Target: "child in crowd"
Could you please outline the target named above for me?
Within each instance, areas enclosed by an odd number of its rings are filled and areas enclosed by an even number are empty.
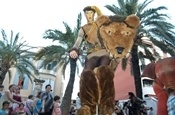
[[[150,109],[148,113],[148,115],[154,115],[153,110],[153,108],[151,106]]]
[[[8,115],[8,111],[10,103],[8,101],[4,101],[2,104],[2,109],[0,109],[0,115]]]
[[[123,115],[122,107],[121,106],[118,99],[117,101],[116,99],[115,104],[115,109],[114,107],[115,111],[115,114],[118,115]]]
[[[18,104],[20,105],[15,109],[15,112],[19,115],[26,115],[26,110],[24,106],[26,106],[22,103]]]
[[[60,103],[60,97],[56,95],[54,98],[53,108],[52,115],[63,115],[61,114]]]
[[[76,111],[74,106],[71,106],[70,109],[69,115],[76,115]]]

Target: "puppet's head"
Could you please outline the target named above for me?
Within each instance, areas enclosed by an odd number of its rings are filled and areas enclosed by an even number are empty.
[[[125,57],[129,54],[134,42],[135,37],[137,32],[137,28],[139,25],[140,20],[139,19],[137,16],[133,15],[129,15],[128,17],[114,16],[106,16],[102,15],[97,18],[96,23],[98,26],[99,27],[98,32],[98,36],[100,39],[102,46],[104,46],[110,54],[112,58],[120,58],[118,59]]]
[[[86,18],[89,24],[90,23],[94,21],[94,18],[96,12],[97,16],[103,15],[102,14],[99,8],[95,6],[86,6],[83,10]]]

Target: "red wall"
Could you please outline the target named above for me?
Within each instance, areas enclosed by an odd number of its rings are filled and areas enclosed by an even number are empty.
[[[135,95],[135,91],[134,78],[131,74],[130,71],[130,66],[128,63],[126,70],[122,70],[121,65],[120,63],[117,68],[116,68],[114,80],[115,90],[115,99],[118,100],[128,99],[128,92],[133,92]]]

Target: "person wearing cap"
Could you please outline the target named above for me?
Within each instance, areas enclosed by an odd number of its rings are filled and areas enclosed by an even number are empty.
[[[85,47],[83,49],[87,52],[87,56],[85,60],[85,65],[84,69],[88,69],[92,70],[100,65],[109,65],[110,59],[108,54],[101,44],[99,38],[98,40],[97,32],[98,28],[96,23],[94,21],[95,13],[98,16],[102,15],[102,14],[99,9],[95,6],[88,6],[83,9],[85,16],[87,20],[87,24],[86,24],[80,28],[77,39],[73,47],[70,52],[70,57],[74,59],[78,58],[80,45],[81,45],[84,39],[85,39]]]

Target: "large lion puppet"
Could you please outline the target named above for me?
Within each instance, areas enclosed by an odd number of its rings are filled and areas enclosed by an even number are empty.
[[[115,94],[113,78],[114,78],[114,72],[116,65],[121,58],[127,57],[133,45],[135,37],[137,32],[137,28],[139,24],[140,21],[138,17],[133,14],[126,17],[114,16],[108,16],[102,15],[100,16],[95,20],[96,30],[94,30],[94,34],[91,34],[91,36],[97,36],[97,39],[94,39],[94,41],[99,41],[99,43],[101,47],[99,50],[95,50],[94,52],[87,55],[87,58],[90,59],[95,57],[99,59],[95,61],[99,61],[102,60],[102,53],[109,57],[110,61],[108,65],[101,65],[97,62],[96,68],[92,70],[90,69],[84,69],[81,75],[80,82],[80,94],[81,104],[82,106],[78,111],[77,115],[90,115],[97,114],[97,113],[101,115],[111,115],[114,111],[114,104]]]

